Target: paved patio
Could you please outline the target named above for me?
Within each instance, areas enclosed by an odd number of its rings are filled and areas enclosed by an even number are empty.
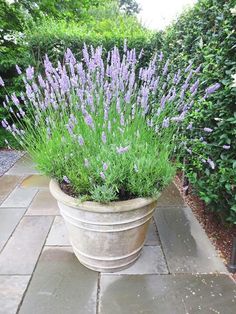
[[[111,274],[103,274],[88,270],[78,262],[72,251],[65,227],[56,203],[50,194],[48,188],[49,180],[38,173],[30,159],[24,156],[0,179],[0,314],[7,314],[19,313],[24,314],[116,314],[159,313],[163,314],[202,313],[206,314],[213,313],[236,314],[236,286],[206,235],[190,209],[183,201],[176,187],[172,184],[162,193],[151,224],[143,252],[139,260],[127,270]]]

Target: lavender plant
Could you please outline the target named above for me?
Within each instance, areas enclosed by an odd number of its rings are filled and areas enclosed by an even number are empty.
[[[192,78],[198,75],[200,68],[193,70],[191,62],[186,69],[171,75],[168,71],[170,61],[164,62],[162,54],[155,54],[148,67],[137,69],[141,55],[136,56],[135,49],[129,51],[125,45],[123,57],[115,46],[104,61],[102,48],[90,48],[90,53],[84,44],[82,61],[77,61],[70,49],[66,51],[63,62],[59,62],[54,67],[46,55],[43,75],[36,75],[33,67],[28,67],[25,74],[21,74],[21,68],[15,67],[25,83],[25,90],[19,98],[15,95],[7,96],[3,105],[11,112],[16,122],[11,124],[4,119],[1,125],[12,133],[24,150],[28,151],[40,170],[47,175],[58,180],[67,191],[80,198],[102,202],[107,202],[118,199],[127,199],[137,197],[157,197],[160,191],[168,184],[175,172],[173,157],[177,158],[176,147],[178,130],[193,104],[200,80]],[[206,90],[205,98],[220,86],[214,85]],[[0,80],[0,86],[5,84]]]

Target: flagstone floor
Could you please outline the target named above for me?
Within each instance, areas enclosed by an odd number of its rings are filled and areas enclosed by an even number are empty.
[[[236,314],[236,286],[203,230],[194,216],[191,210],[183,201],[173,183],[162,193],[150,227],[143,252],[139,260],[128,269],[117,273],[103,274],[89,270],[82,266],[73,254],[64,224],[59,212],[56,202],[49,193],[48,186],[49,180],[38,173],[28,156],[24,156],[0,178],[0,314],[7,314],[115,314],[135,314],[139,313],[156,314],[211,313]]]

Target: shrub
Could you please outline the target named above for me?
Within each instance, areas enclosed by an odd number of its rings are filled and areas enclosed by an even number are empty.
[[[230,13],[236,1],[228,0],[200,0],[192,9],[186,12],[164,33],[162,50],[174,62],[171,64],[173,71],[184,66],[187,60],[191,60],[196,67],[201,64],[203,74],[199,78],[199,85],[200,91],[217,80],[222,85],[217,94],[203,101],[196,100],[194,112],[186,123],[192,122],[191,131],[182,136],[189,153],[185,154],[185,171],[200,197],[206,202],[208,209],[220,214],[224,218],[231,222],[236,223],[236,145],[235,137],[236,133],[236,116],[235,103],[236,89],[231,87],[232,81],[232,76],[236,71],[235,48],[235,17]],[[211,166],[205,161],[212,160]],[[205,132],[204,128],[209,128]]]
[[[168,62],[164,62],[161,55],[155,55],[147,67],[138,70],[138,59],[134,50],[128,50],[124,46],[125,54],[121,58],[117,47],[106,55],[106,62],[103,62],[101,46],[95,50],[92,46],[90,54],[84,45],[82,61],[78,63],[69,48],[66,53],[63,64],[58,62],[55,68],[47,57],[44,61],[45,72],[43,76],[36,76],[33,67],[28,67],[23,78],[26,90],[20,97],[28,111],[23,110],[18,98],[13,94],[5,105],[13,114],[18,121],[18,126],[8,123],[5,118],[1,124],[14,135],[24,149],[28,151],[42,172],[69,186],[77,196],[102,202],[106,202],[120,198],[156,196],[170,180],[173,176],[175,167],[172,161],[172,154],[176,144],[175,139],[181,124],[191,108],[198,86],[183,89],[179,83],[180,74],[172,76],[168,73]],[[194,79],[193,71],[189,69],[182,75],[186,77],[185,85]],[[218,88],[217,84],[207,90],[206,97]],[[172,81],[172,85],[168,89],[166,82]],[[158,105],[155,99],[158,93]],[[156,73],[162,73],[160,78]],[[183,106],[183,101],[189,104]],[[0,79],[0,86],[4,84]]]
[[[102,45],[104,50],[108,52],[115,46],[122,50],[126,38],[129,49],[135,48],[138,54],[143,47],[144,51],[142,58],[143,64],[147,63],[153,53],[154,48],[154,44],[152,40],[152,33],[141,26],[137,21],[135,17],[127,16],[119,14],[115,17],[105,18],[99,20],[95,19],[82,23],[67,22],[63,20],[45,19],[30,32],[27,37],[28,44],[31,49],[32,56],[39,66],[46,54],[47,54],[52,61],[62,60],[67,47],[74,51],[76,58],[81,58],[84,42],[87,45],[97,46]]]

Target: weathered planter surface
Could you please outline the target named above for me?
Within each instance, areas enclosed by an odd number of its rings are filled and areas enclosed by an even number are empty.
[[[62,191],[56,181],[51,180],[49,189],[58,202],[61,214],[65,220],[73,250],[80,262],[90,269],[103,272],[114,272],[126,268],[134,262],[139,256],[144,244],[150,219],[156,206],[156,199],[151,199],[139,198],[131,200],[116,202],[112,202],[108,204],[102,204],[94,202],[87,202],[80,203],[78,199],[69,196]]]

